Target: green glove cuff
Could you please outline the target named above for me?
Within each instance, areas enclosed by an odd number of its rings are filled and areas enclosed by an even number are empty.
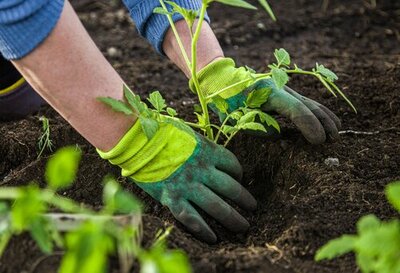
[[[197,75],[198,77],[201,90],[207,95],[210,95],[240,81],[244,80],[249,79],[251,74],[244,67],[236,68],[234,60],[230,58],[223,58],[212,62],[199,71]],[[227,90],[221,93],[220,96],[225,99],[235,96],[248,87],[251,82],[245,82]],[[195,90],[194,83],[191,78],[189,85],[191,90]]]
[[[110,161],[111,164],[120,166],[122,170],[122,176],[130,177],[139,182],[158,182],[167,178],[171,175],[188,160],[189,157],[193,154],[197,144],[195,137],[186,132],[182,131],[170,124],[160,124],[159,130],[151,140],[148,140],[143,131],[139,119],[133,126],[122,138],[116,146],[108,152],[104,152],[97,149],[97,151],[102,158]]]

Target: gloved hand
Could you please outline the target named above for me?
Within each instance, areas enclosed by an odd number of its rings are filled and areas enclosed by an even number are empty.
[[[231,152],[195,133],[191,130],[182,130],[170,124],[161,123],[158,131],[151,140],[147,139],[138,120],[113,149],[107,152],[98,151],[101,157],[122,168],[122,175],[130,178],[141,188],[164,205],[168,207],[176,219],[186,226],[188,230],[200,239],[213,244],[217,239],[214,233],[196,210],[191,203],[195,204],[233,232],[245,232],[249,226],[248,222],[234,209],[223,200],[219,195],[228,198],[246,210],[252,210],[256,208],[256,201],[249,192],[238,183],[242,176],[242,167],[236,158]]]
[[[255,74],[251,74],[245,67],[236,68],[233,60],[228,58],[222,58],[211,63],[198,72],[199,83],[202,91],[209,95],[213,94],[218,91],[233,84],[243,81],[243,83],[236,86],[221,93],[220,96],[226,100],[229,106],[229,113],[243,106],[247,96],[251,91],[268,88],[271,90],[267,101],[259,108],[265,112],[275,112],[290,118],[308,141],[313,144],[319,144],[325,142],[327,135],[331,140],[335,140],[339,138],[338,130],[340,129],[341,125],[339,118],[327,108],[317,102],[303,96],[288,87],[279,90],[275,85],[272,79],[262,79],[255,82],[250,81],[244,82],[247,79],[258,76]],[[194,90],[194,85],[191,79],[190,84],[191,89]],[[221,115],[216,108],[211,108],[216,112]]]

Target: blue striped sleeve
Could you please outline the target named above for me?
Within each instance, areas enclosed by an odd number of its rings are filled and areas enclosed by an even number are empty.
[[[164,15],[158,14],[154,14],[153,11],[156,7],[161,7],[159,0],[123,0],[130,13],[131,18],[133,19],[140,34],[148,40],[151,44],[160,54],[164,54],[162,46],[165,35],[170,26],[167,17]],[[187,9],[194,10],[198,10],[201,8],[202,2],[201,0],[172,0],[180,6]],[[175,22],[180,20],[184,18],[178,14],[173,14],[173,21]],[[210,17],[206,16],[206,21],[209,22],[209,18]]]
[[[23,57],[28,54],[38,46],[49,34],[57,23],[63,8],[64,0],[0,0],[0,53],[7,59],[18,59]]]

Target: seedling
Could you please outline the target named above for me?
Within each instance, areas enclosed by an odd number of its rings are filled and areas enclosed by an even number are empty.
[[[368,215],[361,218],[357,224],[357,230],[358,234],[354,235],[344,235],[336,239],[330,241],[316,252],[315,258],[316,262],[325,259],[331,259],[353,251],[356,255],[356,262],[363,273],[400,273],[400,219],[394,219],[390,221],[381,221],[374,215]],[[390,184],[386,188],[386,196],[388,200],[397,211],[400,212],[400,181]]]
[[[141,221],[141,206],[137,199],[129,193],[124,191],[112,177],[104,178],[103,202],[104,206],[100,211],[96,211],[89,207],[79,204],[72,200],[59,195],[55,192],[70,186],[75,179],[81,155],[80,151],[74,147],[66,147],[56,152],[47,163],[45,179],[48,187],[41,189],[34,183],[28,186],[15,188],[11,187],[0,188],[0,255],[2,254],[12,236],[28,231],[44,253],[49,255],[54,252],[55,247],[63,250],[63,258],[58,272],[67,273],[106,272],[109,255],[115,255],[119,257],[121,273],[129,272],[135,258],[158,265],[158,259],[165,259],[177,251],[168,251],[164,248],[158,251],[158,255],[148,256],[156,249],[145,250],[140,247]],[[182,262],[182,257],[171,256],[169,263]],[[174,272],[170,266],[168,270],[158,272]],[[189,267],[184,264],[183,266],[188,270],[183,272],[189,272]],[[61,211],[53,214],[54,210]]]
[[[217,126],[210,124],[209,111],[208,107],[211,103],[218,106],[219,110],[223,109],[222,101],[219,95],[228,90],[244,83],[251,84],[262,79],[272,78],[278,88],[282,88],[289,80],[289,75],[294,74],[310,75],[315,77],[327,88],[329,92],[336,96],[336,93],[343,97],[356,113],[356,109],[340,89],[335,83],[338,78],[336,74],[322,65],[317,64],[311,71],[304,70],[300,68],[295,64],[291,67],[291,59],[289,53],[284,49],[275,50],[274,55],[277,62],[269,65],[266,73],[258,74],[245,80],[226,87],[215,93],[207,96],[200,88],[196,70],[197,58],[197,44],[207,8],[213,2],[219,2],[223,4],[249,9],[256,9],[256,7],[242,0],[236,0],[232,1],[224,0],[202,0],[202,8],[198,11],[194,11],[185,9],[170,1],[160,0],[161,7],[156,8],[154,12],[167,16],[169,22],[187,66],[189,68],[196,93],[199,99],[201,111],[198,115],[199,124],[201,129],[204,130],[206,136],[213,141],[218,142],[218,137],[214,137],[214,133],[213,129]],[[171,16],[176,13],[182,15],[186,22],[192,39],[191,50],[191,61],[184,49],[181,38],[178,33]],[[225,120],[222,126],[218,128],[217,136],[226,133],[232,133],[232,128],[227,125],[227,120]],[[273,19],[276,19],[267,1],[260,1],[258,2],[263,6]],[[264,93],[252,94],[257,101],[264,103],[267,99]],[[264,131],[261,126],[252,124],[247,129]],[[263,115],[262,119],[270,121],[270,124],[278,124],[269,116]],[[237,117],[236,113],[226,119]],[[250,119],[244,123],[253,122],[255,120]],[[241,128],[233,126],[236,131]],[[248,116],[255,116],[254,112]],[[229,134],[227,143],[231,139]],[[243,108],[238,111],[243,113]],[[255,71],[249,70],[252,74]],[[198,19],[195,27],[196,18]],[[170,8],[166,7],[168,3]],[[270,92],[266,89],[265,92]]]
[[[38,141],[39,152],[38,157],[39,159],[45,150],[46,149],[50,151],[51,153],[53,150],[54,146],[50,137],[50,129],[49,120],[44,116],[43,116],[39,119],[42,123],[42,128],[43,132]]]

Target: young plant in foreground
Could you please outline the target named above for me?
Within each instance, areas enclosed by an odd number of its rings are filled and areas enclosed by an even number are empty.
[[[145,264],[153,263],[152,270],[156,269],[160,272],[171,273],[176,271],[171,270],[171,265],[158,265],[160,260],[169,258],[167,262],[172,263],[179,262],[186,271],[182,269],[183,273],[190,272],[190,268],[183,255],[180,251],[168,251],[164,248],[161,249],[154,247],[149,250],[145,250],[140,247],[140,220],[141,206],[137,199],[129,193],[122,190],[118,183],[112,177],[106,177],[103,194],[103,207],[99,212],[59,195],[55,191],[69,187],[75,179],[81,155],[80,151],[74,147],[66,147],[56,152],[47,163],[45,178],[48,186],[42,189],[32,182],[30,186],[14,188],[10,187],[0,189],[0,255],[2,254],[12,236],[25,232],[29,232],[40,248],[47,255],[53,254],[55,248],[62,249],[63,256],[59,270],[60,273],[81,273],[92,272],[96,273],[107,272],[107,266],[109,255],[117,255],[120,262],[120,272],[129,272],[136,257]],[[145,270],[143,265],[141,272],[145,273],[154,271]],[[149,255],[155,251],[158,251],[156,255]],[[51,213],[55,210],[63,213]]]
[[[43,132],[38,141],[39,152],[38,157],[39,159],[43,153],[45,149],[48,149],[51,153],[53,150],[54,146],[50,137],[50,129],[49,120],[44,116],[43,116],[38,119],[42,122],[42,128]]]
[[[189,68],[195,91],[199,99],[201,111],[197,114],[199,122],[196,127],[203,130],[208,138],[218,143],[220,135],[226,135],[226,140],[225,145],[230,141],[232,132],[236,133],[237,127],[233,130],[227,125],[227,121],[234,117],[238,117],[236,113],[231,116],[227,116],[227,119],[223,121],[223,126],[219,127],[211,124],[209,114],[209,104],[215,104],[219,110],[224,109],[221,98],[219,96],[220,94],[245,83],[251,84],[262,79],[272,78],[278,90],[288,83],[289,79],[289,75],[294,74],[310,75],[316,77],[335,97],[337,92],[356,112],[355,108],[335,83],[338,78],[333,72],[322,65],[317,64],[311,71],[304,70],[300,68],[295,64],[291,67],[291,57],[285,49],[275,50],[274,54],[277,62],[269,65],[267,73],[256,74],[253,70],[249,69],[249,78],[226,87],[210,95],[205,94],[200,88],[199,80],[197,74],[197,45],[207,8],[213,2],[219,2],[223,4],[250,9],[255,9],[257,8],[243,0],[202,0],[202,8],[198,11],[189,10],[181,7],[174,2],[168,1],[160,0],[161,7],[156,8],[153,12],[167,16],[168,19],[187,66]],[[182,15],[186,22],[192,39],[191,48],[191,58],[190,60],[183,46],[182,40],[177,31],[172,18],[173,14],[178,14]],[[252,124],[245,129],[259,130],[264,131],[261,126]],[[268,12],[273,14],[267,2],[265,1],[259,1]],[[259,118],[270,121],[270,124],[277,124],[272,117],[263,116]],[[262,94],[257,94],[260,100],[264,95],[266,102],[267,96]],[[213,129],[218,129],[217,136],[215,138]],[[247,124],[249,122],[255,123],[253,119],[249,121],[245,119]],[[255,116],[258,115],[254,113],[248,116]],[[240,108],[239,112],[246,114]],[[197,18],[197,26],[195,24]],[[167,5],[171,6],[168,9]],[[270,92],[266,89],[265,92]]]
[[[358,221],[357,226],[358,235],[344,235],[336,239],[330,241],[316,252],[315,258],[316,262],[325,259],[331,259],[340,256],[349,252],[354,252],[356,256],[356,262],[363,273],[400,273],[400,219],[394,219],[390,221],[381,221],[374,215],[368,215],[363,217]],[[397,211],[400,212],[400,181],[390,184],[386,188],[386,196],[388,200]]]

